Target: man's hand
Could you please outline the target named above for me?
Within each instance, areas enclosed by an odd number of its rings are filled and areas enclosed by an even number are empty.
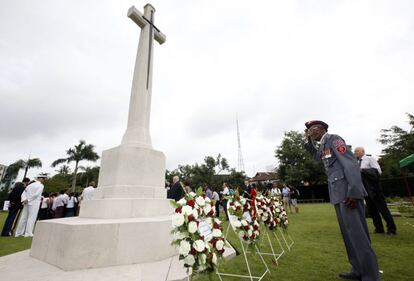
[[[24,205],[28,203],[28,202],[27,198],[26,200],[22,201],[23,206]]]
[[[356,200],[352,198],[349,197],[345,199],[344,202],[345,206],[351,209],[357,208],[356,207]]]

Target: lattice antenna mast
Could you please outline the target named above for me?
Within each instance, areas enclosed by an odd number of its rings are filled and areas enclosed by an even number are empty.
[[[240,134],[238,121],[238,117],[236,117],[237,132],[238,148],[238,160],[237,171],[242,172],[246,171],[245,170],[244,164],[241,147]]]

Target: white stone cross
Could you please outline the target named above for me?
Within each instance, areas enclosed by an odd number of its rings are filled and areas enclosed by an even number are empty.
[[[154,25],[154,15],[155,9],[149,4],[144,5],[144,16],[133,5],[128,11],[128,17],[132,19],[141,29],[141,31],[136,59],[132,85],[127,129],[122,140],[122,144],[152,148],[149,126],[151,106],[152,82],[153,45],[154,38],[159,44],[163,44],[166,40],[166,36]]]

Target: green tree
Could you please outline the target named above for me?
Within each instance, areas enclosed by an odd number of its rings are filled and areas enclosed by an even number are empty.
[[[30,158],[26,160],[21,159],[15,162],[8,166],[6,170],[5,176],[2,181],[5,185],[7,190],[9,189],[10,185],[16,178],[18,174],[21,169],[24,169],[24,173],[23,177],[24,179],[27,175],[28,171],[30,168],[35,168],[42,167],[42,163],[40,159],[38,158]]]
[[[396,177],[401,175],[401,170],[399,166],[399,161],[413,153],[414,153],[414,116],[408,113],[407,114],[408,118],[408,122],[410,127],[407,131],[398,126],[393,126],[388,129],[382,129],[380,137],[378,141],[386,147],[382,151],[383,154],[380,156],[379,161],[383,171],[383,176],[388,177]]]
[[[296,131],[285,132],[282,142],[275,151],[275,157],[279,160],[279,165],[277,171],[278,178],[282,181],[295,185],[302,184],[305,182],[312,184],[325,183],[326,178],[322,164],[314,161],[308,152],[304,149],[304,134]]]
[[[58,159],[53,162],[51,166],[55,167],[60,164],[65,163],[75,162],[75,168],[73,173],[72,186],[72,191],[75,191],[77,176],[78,169],[80,161],[85,161],[83,160],[95,162],[99,159],[99,155],[94,151],[94,145],[90,144],[86,144],[85,140],[80,140],[78,144],[71,148],[66,151],[67,157]]]
[[[98,180],[100,168],[99,166],[92,167],[88,166],[87,167],[79,166],[79,170],[83,172],[78,173],[79,178],[79,182],[85,186],[88,186],[91,181],[94,181],[97,185],[98,181]]]
[[[222,157],[220,153],[217,157],[210,156],[206,156],[201,164],[197,163],[190,165],[179,165],[178,168],[172,171],[166,171],[166,177],[167,181],[171,182],[173,176],[177,175],[183,180],[187,180],[191,182],[191,186],[194,188],[207,184],[212,187],[216,189],[221,189],[222,182],[226,182],[233,185],[241,186],[246,176],[243,172],[237,172],[234,168],[230,169],[226,158]]]

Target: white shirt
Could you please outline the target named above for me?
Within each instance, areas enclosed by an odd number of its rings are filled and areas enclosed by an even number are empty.
[[[212,200],[219,201],[219,196],[217,192],[215,190],[213,193]]]
[[[282,192],[282,193],[284,197],[288,197],[290,192],[290,189],[287,187],[283,187]]]
[[[38,181],[35,181],[27,186],[25,190],[22,194],[22,200],[24,199],[28,200],[28,205],[40,204],[41,199],[41,195],[43,191],[44,187],[43,184]]]
[[[69,197],[69,199],[67,201],[67,206],[65,207],[69,208],[73,208],[75,207],[75,203],[77,203],[77,200],[75,196],[71,196],[73,197]]]
[[[63,194],[61,194],[55,198],[53,202],[52,209],[52,210],[56,210],[57,207],[61,207],[65,205],[66,204],[67,204],[66,196]]]
[[[273,196],[277,196],[281,195],[281,192],[279,188],[276,187],[271,189],[271,193]]]
[[[222,194],[225,196],[229,194],[229,190],[228,187],[225,187],[223,190]]]
[[[382,172],[380,166],[376,160],[371,156],[364,155],[361,157],[360,168],[363,169],[367,169],[374,168],[378,170],[379,174],[383,173]]]
[[[82,198],[82,200],[92,200],[95,189],[93,186],[88,186],[90,187],[86,187],[83,191],[81,196]]]

